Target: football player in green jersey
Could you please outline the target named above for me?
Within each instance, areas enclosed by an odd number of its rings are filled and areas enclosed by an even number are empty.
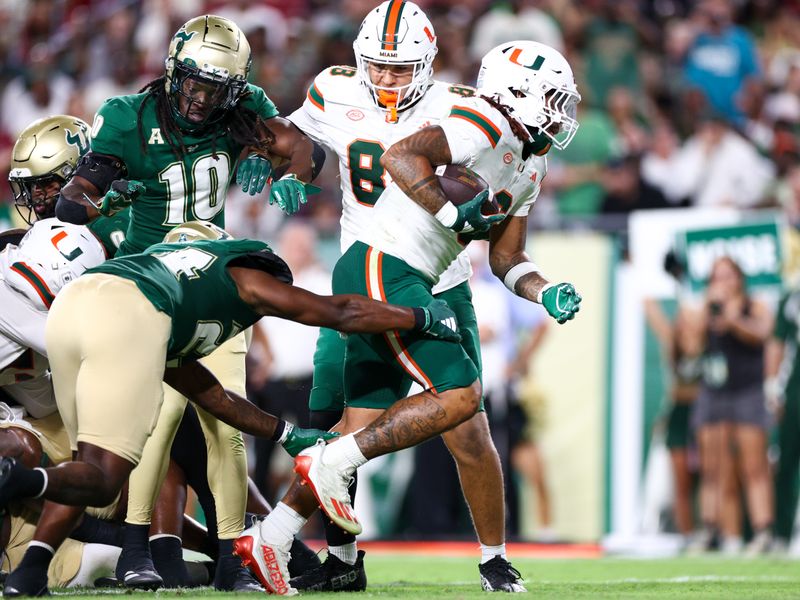
[[[75,520],[86,506],[102,506],[112,502],[141,457],[145,441],[156,423],[163,392],[162,379],[219,419],[250,434],[270,438],[295,455],[321,438],[335,436],[324,431],[300,429],[264,412],[234,392],[228,391],[198,360],[264,316],[273,316],[352,333],[403,330],[442,340],[459,341],[454,313],[439,299],[424,307],[401,307],[355,295],[321,297],[293,285],[290,269],[263,241],[220,239],[158,244],[143,253],[108,261],[67,285],[52,305],[47,325],[47,342],[56,396],[76,458],[54,469],[30,469],[11,458],[0,458],[0,507],[18,499],[40,497],[52,502],[46,503],[34,539],[20,565],[6,580],[4,595],[43,595],[46,591],[46,569],[53,552],[72,529],[63,519],[56,524],[48,519],[55,503],[72,506]],[[215,235],[226,235],[210,223],[181,225],[169,240],[191,239],[199,227]],[[31,581],[45,582],[37,588],[30,585]],[[55,506],[63,516],[65,506]]]
[[[58,202],[57,213],[64,220],[80,223],[101,214],[108,215],[130,204],[131,222],[118,256],[137,253],[162,240],[170,228],[190,220],[206,220],[223,227],[226,192],[235,174],[244,191],[260,193],[272,170],[268,155],[286,160],[286,174],[271,186],[269,198],[287,212],[294,212],[306,198],[306,186],[323,162],[324,152],[315,152],[311,141],[282,117],[262,89],[247,82],[250,65],[250,45],[235,23],[220,17],[207,15],[188,20],[171,39],[164,76],[152,81],[139,94],[110,98],[100,107],[93,123],[91,148]],[[149,554],[147,539],[152,509],[165,468],[165,458],[187,401],[172,390],[167,390],[159,424],[149,441],[139,468],[131,476],[125,544],[116,574],[132,587],[152,587],[160,584]],[[247,587],[247,574],[231,556],[231,541],[243,530],[247,471],[245,447],[240,433],[199,411],[209,445],[209,478],[217,505],[220,556],[230,560],[216,569],[215,588],[224,589]],[[205,363],[225,387],[244,395],[245,363],[248,341],[244,333],[215,352]]]

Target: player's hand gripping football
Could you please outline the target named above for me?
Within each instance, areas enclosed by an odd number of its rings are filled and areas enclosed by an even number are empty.
[[[549,283],[540,291],[538,300],[545,308],[550,316],[556,319],[559,324],[562,324],[569,320],[574,319],[575,315],[580,309],[580,305],[582,298],[577,292],[572,284],[564,282],[560,283]]]
[[[461,342],[461,337],[458,331],[458,326],[455,314],[446,302],[440,299],[436,299],[421,309],[425,316],[425,323],[418,329],[423,332],[425,336],[436,339],[440,339],[444,341],[457,342]]]
[[[277,203],[280,208],[288,215],[294,214],[299,210],[301,205],[307,203],[307,196],[315,194],[319,192],[320,188],[312,184],[304,183],[294,174],[290,174],[285,175],[279,180],[272,184],[270,193],[269,204]]]
[[[272,164],[270,160],[255,153],[251,153],[238,165],[236,180],[237,185],[241,185],[242,192],[248,192],[252,196],[261,193],[272,172]]]
[[[460,233],[479,233],[486,232],[495,224],[501,221],[505,218],[504,214],[485,215],[481,213],[482,206],[489,200],[490,192],[488,189],[479,193],[471,200],[456,207],[457,211],[456,221],[449,227]]]
[[[338,432],[330,432],[317,429],[304,429],[287,422],[285,427],[290,428],[285,440],[281,444],[286,451],[293,457],[297,456],[304,449],[316,444],[317,440],[321,438],[328,441],[340,435]]]
[[[141,181],[120,179],[112,182],[109,190],[102,199],[98,207],[98,212],[104,216],[111,216],[125,209],[140,195],[147,189]]]

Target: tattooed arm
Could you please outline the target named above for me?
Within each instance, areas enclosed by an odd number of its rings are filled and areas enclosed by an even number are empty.
[[[439,126],[431,126],[416,132],[392,145],[383,155],[380,162],[405,194],[433,214],[437,213],[447,201],[434,173],[434,168],[439,165],[450,164],[452,159],[448,142],[444,132]]]
[[[491,232],[489,261],[493,274],[502,281],[511,269],[518,264],[532,261],[525,251],[527,234],[527,217],[509,217],[493,228]],[[548,280],[544,278],[540,272],[534,271],[524,275],[517,280],[514,291],[518,295],[531,301],[536,302],[540,291],[548,284]]]

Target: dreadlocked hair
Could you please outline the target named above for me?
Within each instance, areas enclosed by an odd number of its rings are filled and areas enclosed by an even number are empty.
[[[274,142],[275,137],[262,118],[254,111],[243,106],[240,101],[250,93],[243,96],[233,109],[229,110],[219,123],[214,124],[212,134],[212,156],[217,159],[217,140],[220,135],[229,135],[233,141],[244,147],[248,147],[257,152],[266,154]],[[186,154],[186,147],[183,140],[183,133],[175,121],[165,87],[166,77],[162,76],[146,84],[139,92],[148,94],[137,111],[137,126],[142,153],[147,153],[147,144],[145,140],[142,115],[146,104],[149,100],[155,101],[156,119],[166,141],[177,159]]]
[[[517,138],[524,143],[530,142],[530,134],[523,124],[511,115],[509,107],[499,102],[496,98],[483,95],[479,96],[500,112],[507,120],[512,131],[516,138]]]

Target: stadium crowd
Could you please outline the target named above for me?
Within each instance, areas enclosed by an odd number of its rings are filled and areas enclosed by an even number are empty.
[[[548,156],[548,174],[527,226],[534,228],[596,228],[625,237],[627,215],[633,210],[691,206],[781,209],[792,226],[800,225],[800,5],[792,2],[711,0],[678,2],[515,0],[507,2],[419,0],[437,32],[438,50],[434,63],[435,79],[474,86],[481,58],[499,43],[514,39],[538,40],[565,54],[583,98],[578,107],[579,131],[569,146]],[[278,1],[32,0],[22,3],[10,0],[0,4],[0,178],[7,178],[14,141],[33,120],[57,114],[73,115],[91,123],[98,108],[109,97],[135,93],[164,72],[164,52],[178,27],[200,14],[218,14],[238,24],[253,49],[250,82],[263,88],[284,116],[301,107],[315,75],[330,65],[353,64],[353,42],[363,19],[375,5],[374,0]],[[330,293],[331,272],[339,256],[341,196],[335,160],[329,160],[314,182],[322,189],[290,219],[262,197],[233,186],[226,201],[226,229],[235,236],[273,241],[301,287]],[[545,537],[551,536],[546,486],[532,436],[513,429],[524,418],[522,385],[541,335],[538,318],[522,319],[532,337],[520,340],[510,333],[517,323],[492,321],[488,310],[479,335],[485,351],[499,330],[503,339],[494,356],[512,365],[485,387],[495,440],[506,477],[512,468],[535,484]],[[310,425],[303,399],[310,392],[315,336],[274,319],[257,330],[248,362],[248,396],[267,412],[292,414],[302,427]],[[760,550],[767,550],[773,517],[766,481],[766,442],[759,438],[756,452],[764,462],[743,470],[748,497],[762,512],[751,516]],[[271,442],[256,442],[250,471],[268,500],[277,500],[286,482],[270,474]],[[22,225],[8,194],[0,212],[3,229]],[[475,278],[476,309],[494,293]],[[463,525],[453,521],[432,533],[464,535]],[[275,353],[269,340],[292,339],[285,352]],[[433,464],[418,454],[418,478]],[[458,488],[457,478],[447,486],[442,478],[443,495]],[[412,490],[429,486],[423,479]]]

